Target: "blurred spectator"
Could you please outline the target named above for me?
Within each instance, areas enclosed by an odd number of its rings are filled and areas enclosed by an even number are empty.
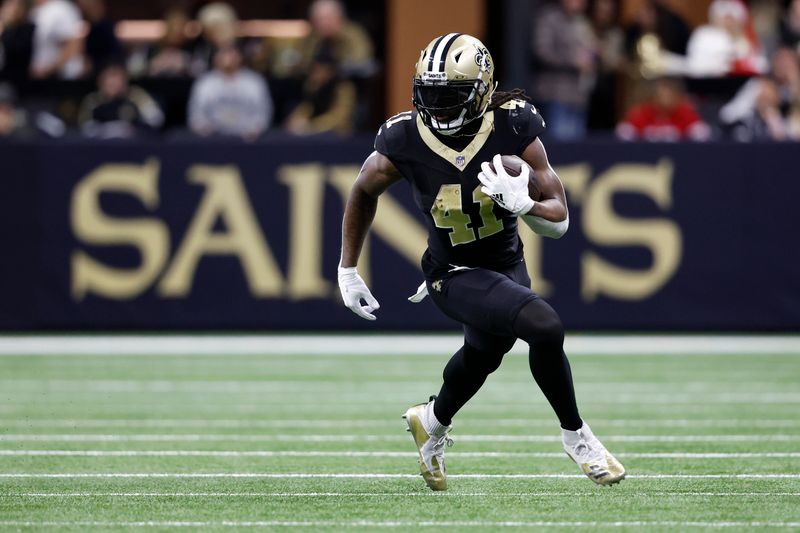
[[[316,0],[310,6],[308,14],[311,31],[306,37],[267,37],[255,49],[253,64],[261,71],[267,74],[275,104],[276,121],[285,122],[291,112],[301,103],[305,83],[314,60],[322,49],[328,49],[337,63],[341,78],[352,81],[356,90],[356,108],[353,119],[356,127],[371,118],[375,102],[374,93],[381,90],[375,86],[379,68],[374,56],[373,42],[363,27],[348,18],[343,3],[337,0]]]
[[[785,46],[793,48],[798,55],[800,55],[800,0],[792,0],[787,9],[786,14],[781,23],[781,44]]]
[[[757,140],[773,140],[777,141],[794,140],[800,140],[800,106],[797,102],[789,109],[789,114],[784,114],[781,109],[781,98],[778,86],[773,79],[763,78],[754,81],[755,99],[753,106],[745,110],[743,114],[737,116],[735,122],[729,125],[732,138],[738,141],[747,142]]]
[[[355,86],[347,80],[342,80],[338,72],[336,60],[330,51],[323,49],[314,59],[303,92],[303,100],[288,118],[286,127],[289,132],[299,135],[333,132],[342,135],[352,133],[356,96]]]
[[[192,43],[188,33],[189,15],[183,8],[172,8],[164,15],[165,33],[159,42],[149,47],[145,52],[144,61],[146,65],[143,69],[149,76],[162,77],[177,77],[188,76],[190,71]]]
[[[635,14],[635,22],[626,30],[625,41],[628,63],[626,82],[622,95],[622,107],[626,109],[648,98],[651,85],[650,80],[662,77],[669,71],[682,71],[687,44],[690,34],[689,28],[683,19],[658,0],[644,0]]]
[[[542,8],[535,21],[533,51],[537,66],[534,72],[533,92],[549,125],[548,131],[553,138],[561,140],[571,140],[583,138],[586,130],[586,110],[596,71],[594,57],[595,53],[591,28],[584,15],[586,8],[586,0],[560,0],[557,4],[548,5]]]
[[[121,64],[111,64],[102,69],[98,76],[98,91],[87,96],[82,102],[79,117],[79,121],[84,134],[91,137],[108,138],[131,138],[142,132],[159,129],[163,125],[164,116],[160,108],[147,92],[140,88],[130,86],[126,69]]]
[[[714,0],[709,7],[709,24],[695,28],[688,44],[686,70],[691,77],[720,77],[728,75],[754,75],[764,72],[767,66],[766,61],[760,50],[755,33],[750,23],[748,9],[740,0]]]
[[[201,136],[214,135],[239,136],[247,140],[254,140],[269,127],[272,115],[272,104],[267,84],[260,75],[242,66],[242,55],[235,46],[229,45],[218,50],[214,58],[215,69],[199,78],[193,86],[189,104],[189,124],[192,131]]]
[[[692,104],[686,96],[682,87],[679,82],[664,78],[654,82],[652,98],[631,109],[623,121],[617,127],[617,136],[623,140],[630,141],[635,140],[662,141],[694,140],[698,141],[707,140],[710,136],[710,128],[702,120]]]
[[[750,0],[749,6],[753,29],[754,30],[765,57],[771,57],[780,45],[780,27],[781,21],[784,11],[783,0]]]
[[[779,93],[781,106],[786,112],[791,105],[800,102],[800,61],[790,48],[782,48],[775,53],[772,59],[772,65],[771,74],[774,81],[776,82]]]
[[[0,34],[0,79],[8,81],[19,90],[29,77],[33,48],[33,43],[35,27],[28,19],[30,7],[29,0],[5,0],[0,7],[0,24],[2,24],[2,34]]]
[[[41,136],[56,138],[63,137],[67,130],[66,126],[63,121],[48,111],[29,111],[17,106],[17,95],[12,86],[7,83],[0,83],[0,139],[24,139]]]
[[[309,10],[309,18],[312,30],[304,46],[304,64],[307,69],[322,46],[330,49],[344,76],[367,77],[375,74],[374,47],[366,31],[358,24],[348,19],[344,6],[339,0],[314,0]]]
[[[64,135],[66,127],[62,121],[47,111],[29,111],[17,106],[17,93],[9,83],[0,83],[0,139],[27,139],[38,136],[59,137]]]
[[[89,24],[89,29],[85,44],[85,53],[93,72],[97,74],[102,66],[114,62],[124,60],[124,51],[121,44],[117,38],[115,31],[116,23],[108,17],[106,4],[105,0],[78,0],[78,4]]]
[[[34,0],[34,7],[31,12],[31,19],[35,26],[33,56],[31,73],[34,78],[43,79],[55,76],[67,79],[74,79],[83,76],[85,72],[85,63],[83,55],[85,30],[79,9],[67,0]]]
[[[670,52],[682,55],[686,54],[686,45],[692,32],[685,21],[675,12],[670,8],[669,3],[662,0],[641,0],[639,9],[635,10],[633,23],[626,29],[626,47],[632,52],[638,40],[646,34],[654,34],[663,44],[663,48]]]
[[[689,27],[681,17],[675,13],[661,0],[644,0],[637,11],[634,24],[627,29],[625,46],[629,60],[627,84],[624,93],[625,108],[646,97],[649,85],[648,81],[670,74],[682,73],[684,68],[686,48],[690,35]]]
[[[595,85],[590,97],[588,120],[588,128],[592,130],[612,130],[617,122],[617,115],[618,75],[624,63],[624,34],[617,22],[617,8],[614,0],[594,0],[591,9],[591,21],[597,55],[597,71]]]
[[[223,48],[237,45],[238,37],[238,18],[234,8],[224,2],[214,2],[204,6],[198,13],[198,19],[201,25],[202,33],[193,47],[190,74],[196,77],[211,69],[217,51]]]
[[[24,135],[27,130],[25,117],[24,113],[18,111],[16,107],[16,95],[14,89],[8,84],[4,83],[0,85],[0,139],[5,138],[16,138]]]
[[[743,86],[734,98],[720,110],[720,120],[734,139],[741,141],[760,139],[784,140],[800,138],[800,80],[800,64],[794,52],[788,48],[779,49],[773,56],[771,79],[753,79]]]

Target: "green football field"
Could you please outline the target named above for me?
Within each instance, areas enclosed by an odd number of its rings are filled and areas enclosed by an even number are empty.
[[[0,531],[144,531],[181,530],[228,531],[237,527],[284,531],[429,531],[557,529],[696,530],[800,530],[800,353],[666,353],[661,355],[576,353],[570,356],[582,414],[607,447],[626,465],[629,478],[613,488],[594,486],[562,452],[557,422],[529,374],[526,355],[513,353],[455,420],[454,447],[447,450],[450,489],[444,493],[430,493],[418,473],[415,448],[400,416],[405,409],[437,392],[447,353],[384,354],[380,337],[356,354],[301,353],[128,355],[107,353],[30,355],[0,355]]]

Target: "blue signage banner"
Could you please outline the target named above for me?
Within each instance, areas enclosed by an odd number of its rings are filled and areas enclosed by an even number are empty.
[[[83,141],[31,144],[0,144],[3,182],[0,277],[0,329],[98,329],[419,330],[452,329],[455,325],[427,300],[415,306],[406,300],[422,280],[419,261],[427,236],[405,182],[397,185],[383,198],[359,268],[381,303],[378,322],[364,322],[342,306],[335,283],[343,206],[360,164],[372,149],[369,137],[345,141],[278,138],[256,145],[197,141],[102,143]],[[572,329],[800,330],[800,262],[797,251],[800,148],[789,144],[623,144],[599,141],[548,146],[550,158],[567,189],[572,222],[568,235],[557,241],[541,239],[527,230],[521,232],[535,289],[551,302]]]

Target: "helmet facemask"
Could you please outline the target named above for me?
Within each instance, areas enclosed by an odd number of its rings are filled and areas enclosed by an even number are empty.
[[[489,101],[483,97],[492,89],[481,80],[439,81],[415,78],[413,82],[413,94],[412,101],[426,126],[446,135],[452,135],[474,120],[482,117]]]

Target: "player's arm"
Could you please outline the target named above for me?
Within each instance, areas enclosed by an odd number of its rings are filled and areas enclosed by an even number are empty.
[[[378,197],[393,184],[402,179],[400,173],[386,156],[374,151],[365,161],[351,190],[345,209],[342,231],[342,249],[340,267],[356,267],[365,238],[374,218],[377,207]]]
[[[338,273],[339,286],[345,305],[358,315],[369,320],[375,320],[375,316],[371,313],[380,307],[377,300],[373,297],[363,280],[355,270],[365,239],[376,213],[379,196],[393,184],[402,179],[400,173],[387,157],[375,151],[365,161],[351,190],[345,209],[342,228],[342,247]],[[362,298],[367,304],[361,304]]]
[[[524,150],[521,157],[534,169],[535,182],[541,194],[540,200],[535,202],[532,208],[526,215],[536,216],[554,222],[560,222],[568,219],[568,210],[564,188],[559,178],[549,163],[544,145],[537,139]]]
[[[521,217],[524,223],[540,235],[552,238],[559,238],[565,234],[569,226],[569,215],[564,188],[562,183],[549,162],[544,145],[537,139],[526,147],[521,156],[531,167],[534,171],[535,182],[541,194],[539,201],[535,201],[531,209]]]

